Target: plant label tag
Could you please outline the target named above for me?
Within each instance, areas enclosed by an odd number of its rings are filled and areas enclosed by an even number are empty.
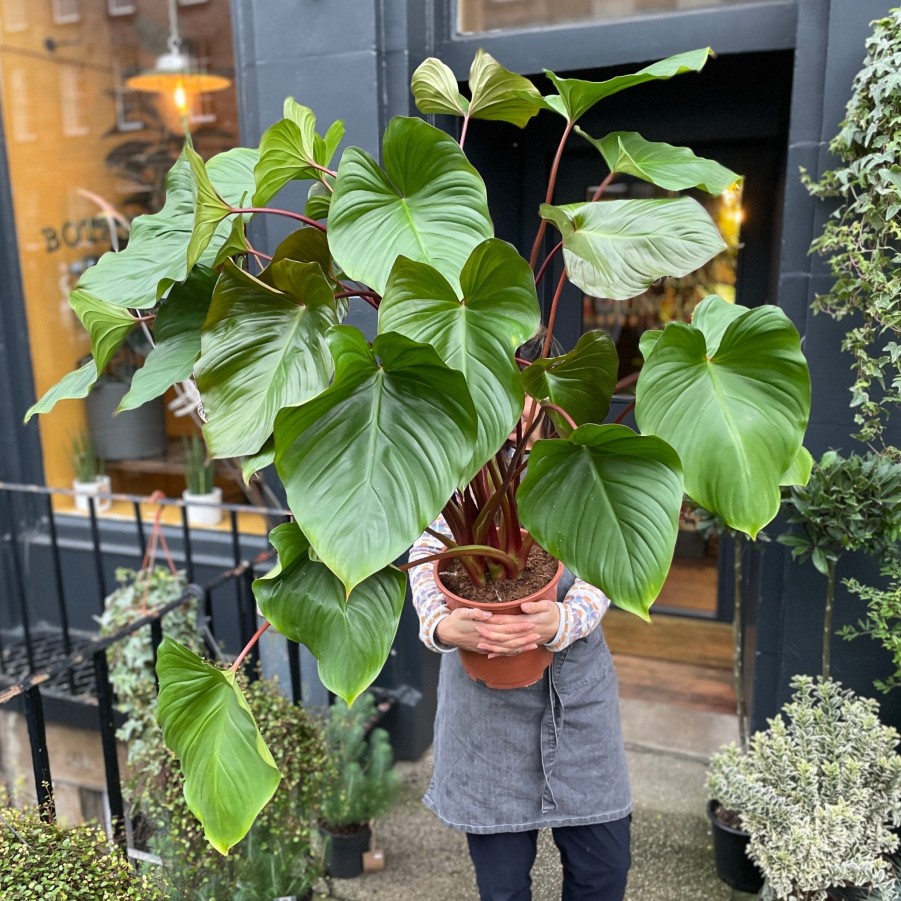
[[[383,850],[379,849],[374,849],[363,853],[363,868],[366,873],[383,871],[385,865],[385,858]]]

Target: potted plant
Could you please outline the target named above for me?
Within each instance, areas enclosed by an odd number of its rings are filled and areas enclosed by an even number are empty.
[[[111,482],[109,476],[105,474],[104,460],[97,455],[90,434],[82,430],[71,440],[71,455],[75,477],[73,481],[74,497],[76,509],[86,513],[90,508],[88,497],[94,497],[94,511],[101,512],[109,510],[112,504],[110,497],[98,497],[111,494]]]
[[[133,899],[137,901],[164,901],[168,896],[160,881],[137,871],[96,825],[87,825],[65,828],[40,818],[38,810],[19,810],[4,804],[0,809],[0,897],[28,901],[42,901],[49,898]]]
[[[901,536],[901,463],[889,452],[841,455],[835,451],[827,451],[813,468],[807,485],[796,485],[787,490],[785,503],[788,522],[800,527],[776,539],[791,548],[792,558],[803,562],[809,559],[826,580],[825,603],[822,645],[822,677],[830,676],[833,613],[837,564],[843,553],[858,551],[883,559],[898,554],[898,541]]]
[[[329,875],[340,878],[353,878],[363,873],[363,854],[369,850],[371,838],[371,822],[389,809],[397,793],[398,778],[393,769],[393,752],[385,729],[371,727],[376,715],[375,701],[369,693],[363,693],[351,707],[339,699],[330,707],[325,723],[325,738],[330,760],[330,777],[323,791],[320,808],[320,829],[327,840],[327,870]]]
[[[533,590],[514,589],[536,547],[644,619],[665,578],[675,545],[683,493],[722,517],[729,527],[753,536],[778,513],[781,483],[804,480],[797,465],[809,409],[810,381],[796,329],[776,307],[742,308],[712,295],[696,308],[693,319],[644,334],[634,410],[641,434],[619,423],[605,423],[618,372],[615,348],[604,332],[590,331],[567,353],[550,355],[557,312],[567,278],[585,294],[618,299],[633,297],[665,275],[686,275],[726,247],[705,209],[690,197],[610,201],[602,195],[617,174],[651,181],[670,193],[694,187],[716,194],[735,184],[738,175],[689,151],[620,131],[597,138],[577,129],[584,114],[610,94],[703,68],[711,52],[705,47],[599,83],[550,74],[547,95],[481,50],[474,61],[465,98],[448,66],[432,58],[416,69],[412,92],[421,111],[462,117],[458,140],[418,118],[396,117],[386,126],[380,162],[353,146],[331,167],[345,127],[338,122],[319,134],[313,112],[290,98],[258,148],[231,150],[205,162],[188,146],[170,174],[168,202],[161,214],[136,220],[127,250],[101,258],[78,283],[100,306],[86,318],[98,362],[103,360],[132,308],[154,318],[156,346],[144,365],[159,378],[141,380],[135,402],[193,373],[203,401],[205,438],[211,457],[244,456],[246,474],[274,461],[295,520],[271,531],[280,563],[253,587],[266,623],[311,648],[325,686],[351,702],[373,681],[388,655],[403,605],[407,577],[396,561],[442,511],[451,531],[442,560],[457,560],[477,592],[486,585],[514,599]],[[280,781],[233,678],[167,639],[159,651],[160,719],[168,744],[180,754],[194,808],[222,852],[243,836]],[[465,154],[472,119],[502,120],[524,128],[540,111],[560,127],[560,142],[528,257],[494,236],[485,184]],[[608,174],[590,202],[554,203],[560,161],[569,139],[590,141]],[[539,329],[538,287],[561,261],[541,355],[527,367],[514,352]],[[266,215],[288,218],[299,227],[277,247],[259,251],[245,240],[246,219]],[[96,378],[90,366],[69,375],[31,409],[43,413]],[[371,344],[359,329],[342,323],[351,303],[376,309],[379,333]],[[303,211],[272,206],[273,197],[292,179],[312,183]],[[555,436],[538,440],[524,459],[543,417],[550,419]],[[241,793],[224,789],[240,771]],[[232,739],[210,743],[223,727]],[[526,395],[534,402],[520,427]],[[550,224],[560,240],[545,241]]]
[[[222,489],[214,485],[215,473],[215,463],[209,458],[206,447],[201,437],[197,435],[183,438],[186,488],[181,495],[186,503],[188,522],[193,525],[218,525],[222,517]]]
[[[901,824],[901,757],[897,754],[898,732],[879,723],[877,702],[857,697],[835,682],[796,675],[792,683],[793,696],[766,730],[752,736],[748,753],[731,744],[712,758],[708,790],[722,805],[740,812],[742,826],[751,834],[747,852],[765,874],[768,896],[781,901],[821,901],[842,896],[848,887],[874,889],[890,881],[894,873],[885,855],[897,848],[898,838],[890,829]]]

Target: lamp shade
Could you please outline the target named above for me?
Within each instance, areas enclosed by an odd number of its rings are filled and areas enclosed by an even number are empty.
[[[231,80],[224,76],[199,71],[196,61],[191,55],[181,51],[167,53],[157,57],[154,68],[143,71],[126,79],[126,86],[131,89],[141,91],[171,94],[177,87],[191,94],[210,93],[228,88],[231,84]]]

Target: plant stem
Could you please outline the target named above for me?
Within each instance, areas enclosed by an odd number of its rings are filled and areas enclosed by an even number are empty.
[[[470,119],[469,114],[463,117],[463,122],[459,141],[459,145],[461,149],[463,148],[468,130],[468,126]]]
[[[257,643],[262,635],[269,627],[270,624],[267,620],[262,626],[260,626],[240,653],[230,668],[230,672],[236,673],[242,663],[248,654]]]
[[[599,185],[592,198],[592,202],[595,202],[599,200],[609,185],[613,181],[615,174],[612,170]]]
[[[406,571],[416,566],[435,561],[456,557],[486,557],[500,562],[507,566],[515,567],[516,559],[510,555],[498,549],[482,545],[469,545],[467,546],[459,546],[418,558],[404,564],[400,564],[397,568],[402,571]]]
[[[733,617],[732,629],[733,635],[733,673],[740,741],[741,748],[746,751],[748,746],[747,723],[744,692],[743,639],[742,574],[742,557],[744,549],[744,538],[739,532],[733,532],[734,550],[733,566],[734,588]]]
[[[549,205],[552,201],[561,159],[565,145],[575,123],[568,121],[557,149],[551,169],[545,200]],[[530,257],[530,266],[534,270],[538,257],[547,226],[547,221],[542,219],[535,239]]]
[[[535,277],[535,283],[536,287],[541,281],[550,263],[563,246],[563,242],[561,240],[549,253],[543,262],[538,272]]]
[[[578,425],[567,412],[567,411],[556,404],[548,402],[542,402],[541,407],[545,409],[549,409],[553,410],[563,417],[571,427],[574,430],[578,428]]]
[[[831,644],[835,583],[836,561],[829,559],[827,563],[827,585],[824,618],[822,656],[822,677],[827,680],[830,676],[831,658]]]
[[[274,208],[260,207],[245,207],[241,208],[230,208],[230,214],[270,214],[279,215],[296,220],[325,232],[327,230],[326,226],[311,218],[299,213],[292,211]]]
[[[544,345],[542,351],[542,357],[547,357],[553,340],[553,332],[558,304],[567,280],[567,276],[565,268],[561,275],[553,298],[549,315]]]
[[[614,423],[618,424],[622,422],[634,409],[636,404],[634,398],[614,420]]]

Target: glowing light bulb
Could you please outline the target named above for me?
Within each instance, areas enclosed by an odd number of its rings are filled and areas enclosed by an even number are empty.
[[[176,108],[181,116],[183,116],[187,113],[188,105],[188,99],[186,90],[183,83],[180,80],[176,85],[173,91],[173,100]]]

